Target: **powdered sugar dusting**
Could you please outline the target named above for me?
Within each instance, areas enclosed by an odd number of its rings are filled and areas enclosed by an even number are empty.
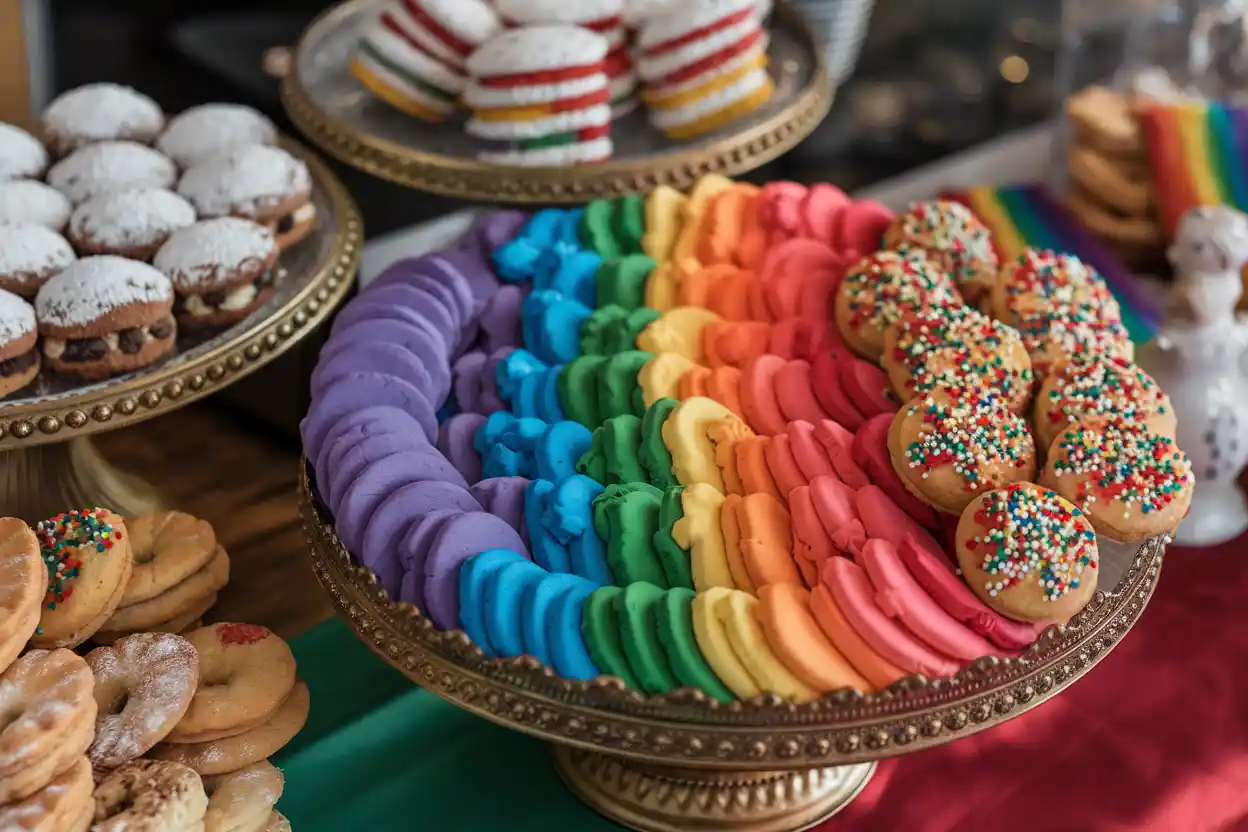
[[[21,297],[9,292],[0,290],[0,345],[6,344],[22,336],[33,332],[35,328],[35,315],[33,307]]]
[[[188,109],[172,119],[156,143],[157,149],[171,157],[180,167],[187,168],[219,152],[250,145],[273,145],[277,138],[277,131],[273,123],[264,115],[250,107],[234,104],[206,104]]]
[[[0,180],[31,178],[39,177],[48,165],[48,155],[43,145],[29,133],[16,126],[0,122]]]
[[[66,226],[72,209],[69,200],[57,190],[41,182],[29,180],[14,180],[0,183],[0,222],[26,222],[42,225],[58,232]]]
[[[233,272],[256,260],[267,261],[276,251],[275,237],[269,229],[249,220],[231,217],[221,217],[202,221],[174,233],[156,254],[153,264],[170,278],[179,291],[192,292],[219,279],[229,272]]]
[[[66,267],[76,259],[72,248],[62,235],[44,226],[31,223],[20,222],[16,223],[0,223],[0,276],[7,277],[33,275],[49,275]]]
[[[66,327],[85,325],[122,306],[133,303],[160,302],[173,303],[172,284],[160,271],[145,263],[109,255],[84,258],[75,262],[50,280],[40,289],[35,302],[36,313],[40,324]]]
[[[52,167],[47,176],[47,183],[64,194],[76,205],[96,196],[115,191],[142,188],[172,188],[176,179],[176,168],[171,160],[151,148],[130,141],[115,141],[89,145],[76,151]]]
[[[303,162],[280,148],[254,145],[217,154],[188,170],[178,183],[177,192],[191,201],[203,216],[214,217],[233,214],[254,218],[285,199],[311,190],[311,176]]]
[[[77,139],[83,143],[103,141],[131,136],[154,135],[160,131],[164,121],[161,109],[151,98],[129,87],[112,83],[102,82],[87,85],[65,92],[52,101],[43,114],[43,123],[46,131],[56,136]]]
[[[185,199],[164,188],[147,188],[137,190],[121,191],[94,197],[76,208],[70,220],[70,233],[79,244],[84,239],[112,247],[148,246],[157,243],[178,229],[191,225],[196,219],[194,208]]]

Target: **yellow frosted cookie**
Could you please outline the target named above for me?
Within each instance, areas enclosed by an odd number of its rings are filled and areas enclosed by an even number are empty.
[[[692,614],[694,634],[699,649],[714,672],[735,695],[742,699],[749,699],[759,695],[761,691],[729,642],[724,626],[719,617],[717,610],[720,602],[736,591],[720,587],[698,592],[692,603]]]
[[[658,263],[663,263],[669,259],[679,237],[683,223],[684,207],[688,199],[683,193],[667,185],[660,185],[646,195],[644,208],[646,228],[641,241],[643,252]]]
[[[719,316],[707,309],[697,307],[683,306],[670,309],[648,325],[637,337],[637,348],[657,355],[661,353],[677,353],[695,363],[705,364],[702,331],[709,325],[721,320]]]
[[[644,296],[646,306],[661,313],[665,312],[675,306],[678,292],[678,288],[674,278],[674,270],[672,264],[667,261],[660,262],[647,278]]]
[[[680,380],[688,370],[696,366],[693,362],[678,353],[658,353],[644,365],[637,375],[637,382],[641,389],[645,406],[649,407],[662,398],[670,398],[679,399],[678,391]]]
[[[742,420],[721,404],[705,397],[694,397],[683,402],[674,409],[662,426],[662,439],[672,458],[672,469],[678,481],[687,487],[697,483],[706,483],[721,493],[725,491],[722,475],[716,460],[716,444],[735,440],[754,434]]]
[[[689,552],[694,586],[701,593],[714,587],[735,588],[725,551],[725,545],[720,524],[720,514],[724,499],[723,494],[703,482],[686,487],[681,497],[683,516],[672,526],[672,537],[679,546]]]
[[[715,611],[723,626],[728,641],[735,654],[760,689],[799,702],[811,701],[819,696],[818,692],[797,678],[774,654],[756,615],[758,599],[744,592],[734,591],[716,600]]]

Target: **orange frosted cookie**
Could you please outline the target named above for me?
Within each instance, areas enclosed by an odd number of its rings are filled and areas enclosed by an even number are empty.
[[[775,583],[760,589],[757,611],[759,621],[775,654],[800,679],[822,693],[849,687],[865,692],[873,687],[834,646],[820,627],[812,612],[809,592],[795,583]]]

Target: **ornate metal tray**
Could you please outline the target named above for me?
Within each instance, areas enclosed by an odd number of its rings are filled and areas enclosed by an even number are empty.
[[[316,575],[361,639],[381,657],[422,686],[450,702],[493,721],[552,742],[556,766],[568,786],[596,810],[637,830],[789,830],[806,828],[841,809],[865,786],[877,760],[942,744],[1006,721],[1051,698],[1086,673],[1119,642],[1141,615],[1154,590],[1168,540],[1158,537],[1137,548],[1106,542],[1101,551],[1101,591],[1065,626],[1051,628],[1020,657],[1011,659],[982,658],[950,680],[909,677],[878,693],[864,695],[845,691],[799,706],[769,694],[748,702],[720,703],[690,688],[659,697],[644,697],[610,676],[584,683],[565,680],[531,658],[488,660],[462,631],[440,631],[412,605],[392,602],[376,584],[371,572],[355,563],[338,538],[305,461],[300,482],[301,511]]]
[[[462,132],[461,121],[432,126],[403,114],[370,96],[346,70],[357,24],[376,6],[375,0],[351,0],[326,10],[302,34],[282,83],[282,100],[294,124],[325,151],[366,172],[415,189],[472,200],[523,203],[564,203],[649,190],[662,183],[685,189],[704,173],[742,174],[780,156],[809,135],[827,113],[834,94],[817,40],[800,15],[787,3],[779,4],[773,17],[769,50],[777,91],[770,102],[755,114],[709,136],[689,142],[672,142],[651,127],[643,111],[634,113],[614,126],[615,158],[606,164],[564,168],[531,168],[486,164],[475,161],[476,141]]]

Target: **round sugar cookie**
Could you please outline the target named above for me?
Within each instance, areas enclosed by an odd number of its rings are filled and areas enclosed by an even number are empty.
[[[737,698],[748,700],[760,695],[762,691],[730,644],[724,625],[718,613],[718,606],[737,591],[728,588],[716,587],[704,592],[699,592],[691,603],[692,625],[697,646],[714,673]]]
[[[673,674],[681,685],[693,687],[722,702],[730,702],[735,698],[733,694],[715,674],[699,649],[694,629],[692,607],[697,594],[693,590],[678,587],[667,591],[654,607],[655,620],[659,639]]]
[[[872,689],[871,685],[836,648],[820,628],[810,608],[809,592],[796,583],[776,583],[760,588],[756,610],[758,619],[769,645],[785,666],[796,676],[812,688],[825,693],[847,687],[866,692]]]
[[[785,667],[772,650],[757,617],[758,599],[744,592],[735,591],[716,601],[715,610],[724,630],[729,645],[760,689],[800,703],[818,698],[819,694]]]
[[[636,582],[629,585],[613,598],[612,605],[617,619],[621,643],[627,660],[643,690],[650,694],[667,693],[679,686],[679,682],[672,671],[658,633],[656,608],[662,603],[666,593],[664,589],[645,582]]]
[[[884,337],[886,330],[906,313],[936,306],[960,304],[961,300],[950,277],[932,264],[921,251],[908,250],[903,253],[883,251],[869,255],[849,268],[840,282],[835,301],[835,323],[847,346],[859,356],[877,362],[884,350]]]
[[[1145,427],[1155,434],[1173,437],[1177,428],[1177,419],[1169,398],[1150,375],[1132,362],[1115,356],[1089,355],[1067,360],[1046,376],[1037,393],[1033,423],[1038,447],[1048,449],[1056,437],[1069,428],[1093,420],[1118,420]]]
[[[900,250],[919,249],[940,269],[953,277],[960,292],[967,302],[974,305],[995,286],[1000,265],[989,229],[971,210],[962,204],[946,200],[914,202],[908,210],[898,215],[884,233],[884,243],[887,248]]]
[[[423,611],[425,606],[424,585],[426,578],[424,566],[430,553],[433,541],[444,524],[465,511],[458,507],[446,506],[427,511],[412,522],[398,547],[398,561],[402,568],[402,578],[399,591],[399,600],[412,604]]]
[[[34,530],[48,574],[48,584],[38,627],[30,641],[32,646],[43,648],[72,647],[82,643],[103,626],[119,605],[132,570],[133,562],[129,536],[121,517],[102,507],[70,511],[36,523]]]
[[[0,615],[3,622],[5,635],[0,641],[0,672],[9,667],[23,650],[38,625],[44,596],[49,586],[48,573],[41,551],[39,540],[27,524],[16,518],[0,518]]]
[[[164,115],[159,105],[149,97],[129,87],[107,82],[99,82],[78,87],[60,94],[47,106],[41,117],[42,133],[53,155],[60,157],[91,143],[123,139],[149,145],[164,127]]]
[[[0,181],[0,223],[29,223],[40,225],[58,233],[64,231],[73,207],[67,198],[57,190],[41,182],[32,180]]]
[[[622,643],[618,617],[615,613],[615,599],[625,591],[618,587],[601,587],[593,592],[584,602],[581,626],[586,644],[594,663],[604,674],[613,675],[623,680],[628,687],[641,691],[642,687],[627,659]]]
[[[555,573],[547,575],[540,582],[527,584],[521,597],[520,608],[522,635],[526,654],[534,657],[548,666],[555,666],[553,646],[551,639],[551,615],[555,600],[565,593],[576,590],[592,592],[597,586],[582,577],[568,573]]]

